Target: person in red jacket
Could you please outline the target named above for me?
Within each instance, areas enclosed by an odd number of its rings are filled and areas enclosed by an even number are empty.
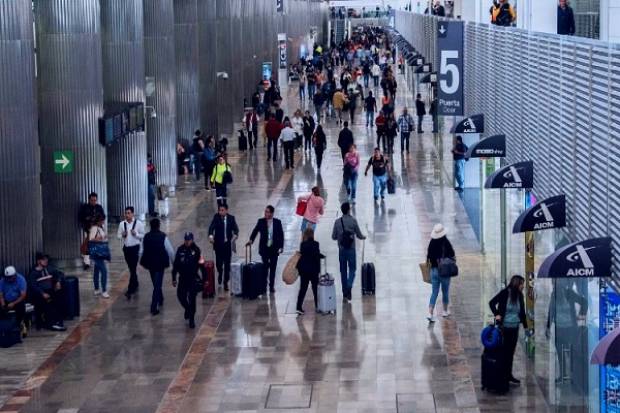
[[[277,121],[274,117],[270,116],[266,122],[265,127],[265,133],[267,137],[268,143],[267,152],[268,150],[268,160],[271,160],[271,149],[273,145],[273,161],[276,162],[277,160],[277,152],[278,140],[280,136],[283,127],[282,123]]]
[[[383,147],[385,151],[387,143],[386,140],[386,119],[383,111],[380,111],[379,114],[375,120],[376,127],[377,133],[377,147],[381,149],[381,141],[383,138]]]

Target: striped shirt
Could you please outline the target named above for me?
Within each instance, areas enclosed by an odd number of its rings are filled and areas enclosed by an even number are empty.
[[[414,124],[413,118],[408,114],[402,114],[398,119],[398,125],[401,132],[402,133],[406,133],[410,132],[413,128]]]

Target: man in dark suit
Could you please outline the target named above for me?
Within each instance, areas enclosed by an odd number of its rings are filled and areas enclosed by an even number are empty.
[[[269,285],[271,294],[275,292],[274,286],[278,257],[282,252],[284,244],[284,234],[282,224],[280,220],[273,217],[274,213],[274,206],[268,205],[264,212],[264,218],[259,219],[251,234],[249,242],[245,245],[251,246],[258,234],[260,234],[259,249],[259,253],[262,259],[265,269],[269,271]]]
[[[224,290],[229,291],[228,284],[230,276],[230,269],[232,253],[232,244],[238,238],[239,230],[234,216],[228,213],[228,205],[219,205],[218,212],[214,217],[209,227],[209,240],[213,245],[216,257],[216,266],[218,273],[218,284],[222,285],[222,277],[224,281]]]

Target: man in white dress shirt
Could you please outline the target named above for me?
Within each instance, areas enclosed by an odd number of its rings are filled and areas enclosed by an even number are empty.
[[[129,300],[134,293],[135,294],[139,286],[137,272],[137,267],[139,259],[140,246],[144,235],[144,223],[134,217],[134,207],[129,206],[125,208],[125,220],[120,223],[117,232],[117,236],[122,242],[122,246],[124,257],[130,272],[130,277],[128,287],[125,295]]]

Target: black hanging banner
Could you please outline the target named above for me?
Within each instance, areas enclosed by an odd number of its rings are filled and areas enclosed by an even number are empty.
[[[506,157],[506,139],[505,135],[501,134],[499,135],[495,135],[481,140],[470,146],[465,156],[466,160],[473,158],[485,158]]]
[[[611,238],[607,237],[595,238],[570,244],[561,248],[545,259],[540,268],[538,273],[538,277],[543,278],[561,278],[584,277],[590,278],[607,277],[611,276],[611,259],[612,255],[611,246]]]
[[[276,2],[276,12],[279,13],[283,13],[284,11],[284,0],[275,0]]]
[[[467,133],[484,133],[484,114],[475,114],[461,121],[453,126],[450,132],[454,134]]]
[[[566,199],[565,195],[557,195],[541,201],[531,207],[521,214],[516,221],[513,227],[513,234],[524,232],[555,228],[566,227]]]
[[[498,189],[506,188],[531,189],[533,186],[533,161],[526,161],[524,162],[518,162],[502,168],[496,171],[490,176],[487,179],[484,187],[487,189]]]

